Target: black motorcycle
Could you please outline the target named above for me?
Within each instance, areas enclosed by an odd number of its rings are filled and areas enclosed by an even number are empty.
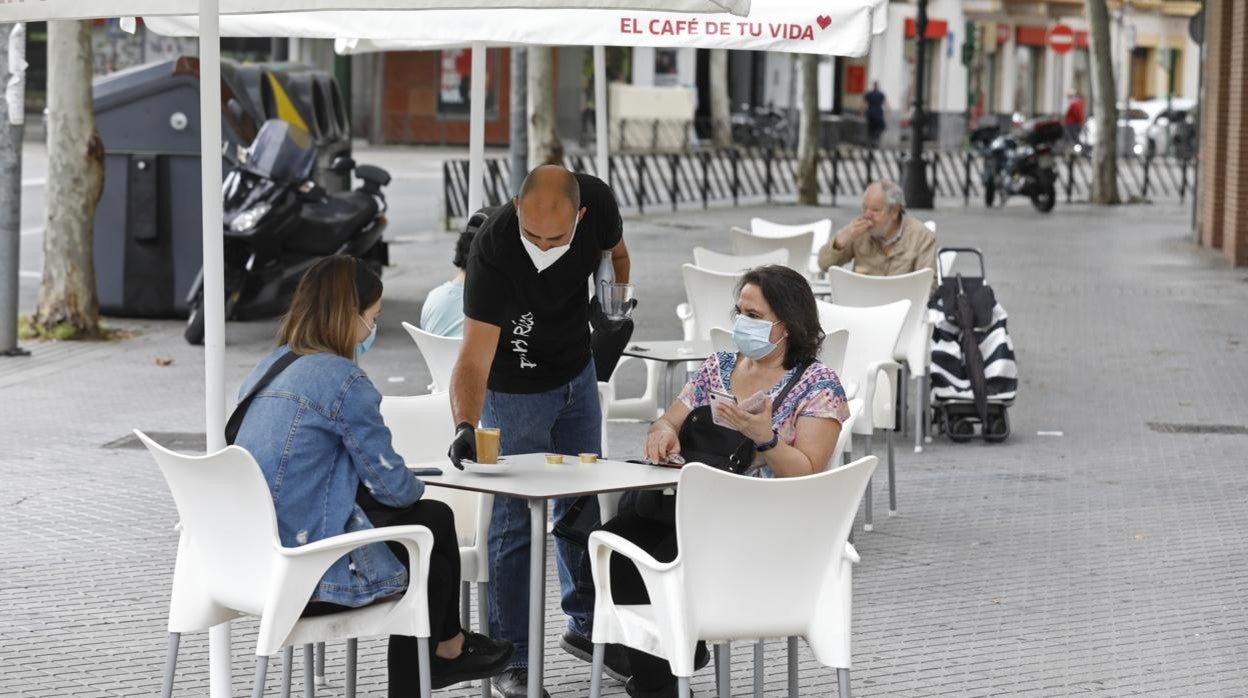
[[[1049,120],[1031,120],[1013,133],[1003,134],[994,126],[977,129],[972,135],[972,142],[980,152],[984,160],[983,179],[986,206],[991,207],[998,201],[1003,205],[1010,195],[1029,196],[1036,210],[1043,213],[1051,212],[1056,202],[1056,183],[1058,178],[1053,146],[1064,137],[1060,122]]]
[[[388,262],[388,246],[381,238],[386,225],[387,204],[381,188],[390,182],[390,174],[378,167],[357,164],[348,157],[337,157],[329,169],[342,177],[353,172],[364,183],[357,190],[330,194],[311,180],[317,155],[307,132],[282,120],[266,120],[249,148],[226,149],[226,158],[230,165],[223,184],[225,319],[265,318],[284,312],[303,273],[320,258],[346,253],[366,261],[378,275]],[[203,297],[203,268],[188,293],[189,314],[184,336],[190,344],[201,344],[204,336]]]

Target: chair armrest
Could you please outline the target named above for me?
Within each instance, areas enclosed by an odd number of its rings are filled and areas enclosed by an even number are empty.
[[[405,544],[412,543],[419,545],[432,545],[432,534],[425,526],[391,526],[358,531],[342,534],[297,547],[278,547],[279,554],[289,558],[301,558],[331,554],[337,555],[330,562],[334,561],[349,551],[371,543],[393,541]]]
[[[897,388],[897,377],[901,369],[900,364],[893,360],[876,361],[868,365],[867,372],[867,384],[865,387],[864,397],[873,398],[875,393],[879,372],[887,372],[892,380],[893,387]]]
[[[611,590],[610,557],[612,553],[620,555],[634,564],[640,575],[654,611],[654,616],[661,627],[661,636],[671,637],[679,645],[687,638],[691,648],[694,640],[690,639],[684,594],[681,555],[669,563],[660,563],[634,543],[616,534],[605,531],[596,531],[589,536],[590,565],[596,591],[594,641],[617,641],[612,637],[620,630],[618,614],[614,610],[616,606]]]
[[[637,545],[617,534],[605,531],[596,531],[591,534],[589,541],[589,550],[591,557],[597,556],[598,550],[604,548],[608,551],[621,555],[638,566],[639,570],[644,569],[659,573],[667,572],[677,566],[678,562],[660,563]]]
[[[408,525],[377,528],[343,534],[292,549],[274,543],[278,556],[274,559],[257,641],[257,655],[270,656],[281,647],[326,571],[340,558],[349,551],[371,543],[394,541],[404,545],[409,555],[408,585],[396,609],[398,613],[412,613],[411,634],[427,637],[429,633],[427,601],[429,564],[434,535],[425,526]]]
[[[588,545],[592,574],[598,599],[610,607],[615,605],[611,589],[609,558],[611,553],[616,553],[633,563],[637,568],[652,603],[663,603],[667,601],[660,578],[669,573],[679,565],[678,560],[668,563],[660,563],[637,545],[619,535],[606,531],[595,531],[589,536]]]

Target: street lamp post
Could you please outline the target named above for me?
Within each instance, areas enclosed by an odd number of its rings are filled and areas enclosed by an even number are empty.
[[[925,162],[923,155],[923,134],[926,117],[924,107],[924,95],[926,88],[926,32],[928,24],[927,11],[927,0],[918,0],[917,14],[915,23],[916,57],[915,95],[911,117],[911,152],[905,168],[902,184],[907,207],[913,209],[933,209],[933,194],[927,180]]]

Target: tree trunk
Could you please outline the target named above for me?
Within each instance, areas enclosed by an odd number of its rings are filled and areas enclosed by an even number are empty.
[[[1085,0],[1085,9],[1091,32],[1090,38],[1093,87],[1097,125],[1097,141],[1093,146],[1094,171],[1092,195],[1092,203],[1110,205],[1120,203],[1117,182],[1117,109],[1109,26],[1109,16],[1106,0]]]
[[[711,49],[709,60],[709,80],[710,114],[712,122],[712,136],[715,147],[726,148],[732,145],[730,97],[728,86],[728,68],[729,60],[728,51],[724,49]]]
[[[529,140],[528,161],[530,169],[545,164],[562,164],[564,156],[563,145],[557,132],[555,116],[556,112],[555,96],[553,79],[554,75],[553,52],[549,46],[531,46],[526,48],[527,68],[527,94],[529,121],[528,142]]]
[[[99,335],[99,317],[93,261],[93,218],[103,187],[103,146],[95,127],[92,97],[92,64],[91,23],[84,21],[50,21],[48,25],[47,51],[48,61],[47,133],[48,145],[47,214],[44,241],[43,273],[37,310],[32,322],[39,332],[60,339],[87,338]]]
[[[818,205],[817,156],[819,141],[820,116],[818,106],[818,56],[814,54],[799,54],[800,110],[797,177],[798,205]]]

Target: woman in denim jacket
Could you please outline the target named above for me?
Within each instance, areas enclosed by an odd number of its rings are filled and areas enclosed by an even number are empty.
[[[291,351],[299,357],[257,393],[240,427],[236,443],[249,451],[260,465],[273,497],[282,545],[299,546],[352,531],[391,525],[424,525],[434,536],[428,583],[431,638],[438,643],[431,661],[431,685],[436,688],[500,673],[513,651],[512,645],[462,630],[459,623],[460,558],[452,511],[442,502],[421,499],[425,485],[409,472],[402,457],[396,453],[379,410],[381,395],[355,361],[372,345],[381,308],[382,280],[361,262],[349,256],[333,256],[314,263],[301,280],[277,335],[279,347],[263,359],[246,379],[239,394],[244,396],[279,358]],[[373,543],[356,549],[334,563],[318,583],[304,615],[317,615],[359,607],[402,593],[408,585],[407,550],[398,544]],[[391,636],[389,643],[390,696],[418,694],[418,682],[415,637]]]

